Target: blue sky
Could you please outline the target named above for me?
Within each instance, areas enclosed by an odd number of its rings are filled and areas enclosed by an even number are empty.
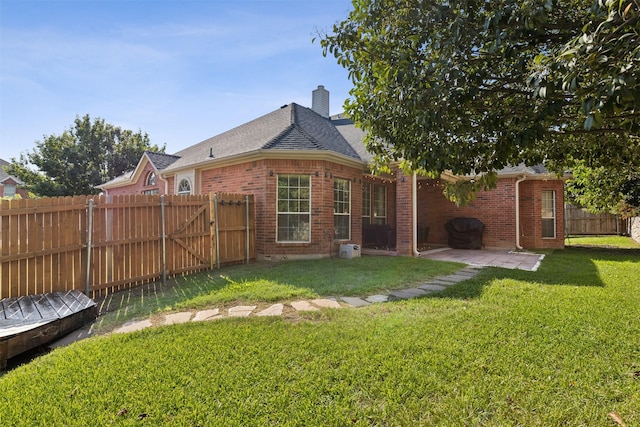
[[[332,57],[323,57],[319,42],[311,43],[317,30],[330,30],[334,23],[345,18],[352,7],[350,0],[236,0],[222,1],[116,0],[110,1],[0,0],[0,157],[7,160],[31,149],[46,135],[60,134],[71,126],[76,116],[89,115],[120,127],[148,133],[153,144],[166,144],[168,154],[172,153],[293,102],[311,107],[311,91],[321,84],[330,91],[331,114],[340,112],[351,85],[346,72]]]

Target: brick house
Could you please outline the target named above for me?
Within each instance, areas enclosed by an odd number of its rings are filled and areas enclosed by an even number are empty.
[[[448,244],[444,224],[454,217],[476,217],[486,225],[482,243],[489,248],[560,248],[564,246],[563,217],[563,182],[540,167],[516,167],[500,171],[497,188],[477,194],[476,200],[465,207],[457,207],[442,195],[441,181],[460,178],[444,176],[439,180],[407,175],[396,167],[390,175],[376,176],[369,171],[372,157],[365,149],[363,142],[364,133],[342,115],[329,116],[329,93],[320,85],[313,93],[312,109],[293,103],[178,152],[171,156],[146,152],[134,170],[99,187],[108,194],[139,194],[157,190],[157,194],[203,194],[217,192],[254,194],[256,206],[256,248],[259,258],[306,258],[336,256],[341,243],[350,243],[394,250],[400,255],[415,255],[421,245],[439,246]],[[156,185],[148,184],[153,173]]]
[[[109,195],[128,194],[174,194],[169,189],[169,181],[161,175],[163,171],[180,157],[161,153],[149,152],[145,152],[134,170],[127,172],[104,185],[99,187],[105,189]]]
[[[28,190],[24,187],[24,183],[19,179],[8,174],[5,168],[10,167],[10,163],[0,158],[0,198],[5,197],[13,197],[18,195],[24,199],[28,197]]]

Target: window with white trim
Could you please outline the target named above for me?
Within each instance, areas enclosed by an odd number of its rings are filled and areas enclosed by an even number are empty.
[[[350,225],[351,223],[350,210],[351,197],[350,199],[351,181],[347,179],[342,179],[336,178],[334,181],[334,221],[335,239],[340,240],[350,240]]]
[[[551,190],[543,190],[541,200],[542,209],[541,213],[542,223],[542,238],[556,238],[556,218],[555,195],[555,191]]]
[[[154,172],[149,172],[147,176],[146,183],[145,185],[147,186],[151,186],[156,185],[156,176]]]
[[[277,182],[277,242],[310,242],[311,190],[311,177],[307,175],[278,175]]]
[[[190,195],[191,193],[191,184],[189,180],[185,178],[180,181],[178,188],[178,195]]]
[[[15,184],[11,184],[7,183],[5,184],[4,185],[4,197],[15,197],[16,193],[16,188],[17,188]]]

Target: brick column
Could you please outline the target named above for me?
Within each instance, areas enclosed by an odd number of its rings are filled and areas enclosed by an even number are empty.
[[[412,215],[413,214],[412,199],[412,175],[406,175],[400,170],[395,170],[397,179],[396,184],[396,247],[398,255],[409,256],[413,256],[413,229],[414,227]]]

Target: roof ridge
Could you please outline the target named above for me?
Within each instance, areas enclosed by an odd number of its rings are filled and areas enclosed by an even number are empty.
[[[297,123],[294,123],[294,127],[302,134],[316,147],[321,150],[327,150],[327,148],[325,147],[317,140],[312,136],[301,126]]]
[[[170,157],[174,157],[179,158],[181,157],[173,154],[164,153],[155,151],[147,150],[145,150],[144,153],[156,155],[160,155]]]
[[[308,132],[307,132],[305,128],[299,124],[299,114],[298,110],[301,108],[304,108],[308,110],[313,111],[313,110],[306,107],[301,106],[295,103],[291,103],[294,108],[292,108],[292,112],[296,111],[295,112],[295,120],[293,123],[296,129],[302,133],[302,135],[306,137],[312,145],[321,150],[327,150],[327,148],[323,145],[314,137]]]
[[[265,143],[262,147],[262,149],[268,149],[275,145],[276,142],[281,138],[288,133],[294,128],[294,124],[291,124],[288,126],[274,137],[270,140]]]

